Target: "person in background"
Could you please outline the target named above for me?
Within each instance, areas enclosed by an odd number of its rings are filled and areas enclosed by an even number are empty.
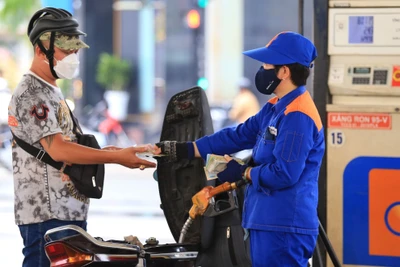
[[[242,219],[242,227],[249,230],[252,266],[257,267],[273,266],[292,267],[306,267],[316,245],[319,224],[317,212],[318,196],[318,177],[325,149],[324,131],[320,116],[311,96],[305,86],[314,60],[317,56],[316,48],[311,41],[298,33],[290,32],[283,32],[278,34],[264,47],[244,52],[244,54],[260,62],[261,65],[255,76],[255,82],[258,92],[267,95],[276,94],[262,108],[258,113],[236,127],[226,128],[192,142],[166,141],[156,144],[159,148],[157,152],[171,154],[176,159],[202,157],[205,161],[208,154],[224,155],[227,162],[227,168],[217,174],[221,182],[234,182],[244,179],[247,183]],[[243,149],[253,148],[251,163],[242,165],[228,155]]]
[[[56,79],[73,79],[79,66],[78,51],[89,47],[79,37],[85,34],[78,29],[79,24],[67,10],[47,7],[36,12],[30,20],[27,33],[33,46],[34,55],[30,70],[23,77],[14,91],[9,105],[8,118],[8,124],[15,136],[47,153],[53,160],[70,164],[95,164],[114,163],[130,168],[136,168],[155,167],[156,164],[139,158],[136,153],[149,151],[150,146],[120,148],[116,147],[109,147],[102,149],[95,149],[77,144],[76,134],[73,129],[73,123],[70,111],[65,101],[60,88],[56,85]],[[19,228],[24,245],[23,252],[24,256],[23,267],[46,267],[51,266],[44,250],[45,241],[43,236],[47,230],[57,227],[71,224],[76,225],[86,230],[89,199],[78,192],[67,175],[34,157],[29,154],[14,142],[12,147],[15,209],[15,221]],[[63,238],[62,234],[56,238]],[[65,236],[70,234],[64,231]]]
[[[0,119],[0,135],[8,131],[8,112],[7,108],[11,98],[11,91],[8,85],[8,81],[4,78],[3,72],[4,71],[0,69]],[[1,139],[0,142],[2,141]],[[0,146],[1,148],[1,143]]]
[[[238,83],[239,91],[233,101],[232,106],[230,110],[228,115],[230,120],[238,124],[245,122],[249,117],[253,116],[259,112],[260,106],[257,98],[250,89],[251,83],[249,79],[242,77]]]

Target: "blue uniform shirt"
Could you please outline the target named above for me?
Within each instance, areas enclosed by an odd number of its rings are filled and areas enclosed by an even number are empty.
[[[221,155],[234,153],[241,150],[253,148],[253,158],[255,165],[251,171],[252,183],[247,186],[242,223],[244,228],[261,230],[290,232],[306,234],[318,234],[318,219],[317,215],[318,193],[318,175],[325,149],[324,132],[321,120],[316,107],[310,95],[302,85],[279,100],[277,97],[271,99],[256,115],[236,127],[224,129],[212,135],[203,137],[195,142],[201,155],[205,159],[208,153],[212,153]]]

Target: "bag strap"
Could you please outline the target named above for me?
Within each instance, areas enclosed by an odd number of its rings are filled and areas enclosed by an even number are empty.
[[[12,134],[14,139],[19,146],[28,153],[33,156],[37,159],[59,170],[63,167],[64,163],[62,162],[58,162],[53,160],[47,152],[31,145],[19,138],[11,131]]]
[[[65,103],[69,110],[69,112],[73,122],[73,132],[76,134],[83,134],[83,132],[76,117],[73,114],[66,101],[65,102]],[[79,132],[77,131],[78,129],[79,131]]]
[[[64,164],[63,162],[58,162],[52,159],[48,153],[44,150],[31,145],[23,140],[19,138],[11,131],[12,134],[14,139],[19,146],[28,153],[33,156],[37,159],[53,167],[58,170],[60,170],[63,168]],[[77,120],[73,114],[67,103],[65,102],[69,110],[73,123],[73,132],[76,134],[78,134],[77,128],[80,132],[81,135],[82,131]],[[70,171],[70,166],[65,166],[63,172],[69,175]]]

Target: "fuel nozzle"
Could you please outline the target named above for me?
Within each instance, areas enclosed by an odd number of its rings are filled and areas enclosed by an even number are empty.
[[[213,197],[219,194],[224,192],[228,192],[236,189],[246,184],[249,180],[243,180],[243,179],[232,183],[226,182],[216,187],[208,186],[205,187],[195,195],[192,197],[192,201],[193,205],[189,212],[189,217],[194,220],[197,215],[203,215],[206,211]]]
[[[237,204],[233,195],[231,191],[236,189],[246,184],[249,180],[240,180],[232,183],[226,182],[216,187],[207,186],[197,193],[192,197],[192,202],[193,204],[189,212],[189,217],[182,228],[180,237],[178,242],[182,243],[187,232],[190,226],[193,222],[196,217],[200,215],[211,217],[217,216],[230,211],[237,208]],[[224,192],[228,192],[229,200],[230,207],[223,210],[215,210],[215,202],[213,197]]]
[[[236,189],[241,187],[246,184],[250,182],[250,181],[246,179],[246,180],[244,179],[240,179],[242,180],[239,180],[233,183],[236,184],[231,186],[235,188],[232,189]]]

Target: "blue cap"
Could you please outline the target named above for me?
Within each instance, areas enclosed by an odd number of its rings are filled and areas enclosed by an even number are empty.
[[[243,54],[254,59],[262,62],[267,64],[276,65],[283,65],[295,63],[298,63],[307,67],[312,67],[312,63],[317,56],[317,52],[315,47],[311,41],[303,36],[297,33],[293,32],[282,32],[278,34],[264,47],[259,48],[243,52]]]

